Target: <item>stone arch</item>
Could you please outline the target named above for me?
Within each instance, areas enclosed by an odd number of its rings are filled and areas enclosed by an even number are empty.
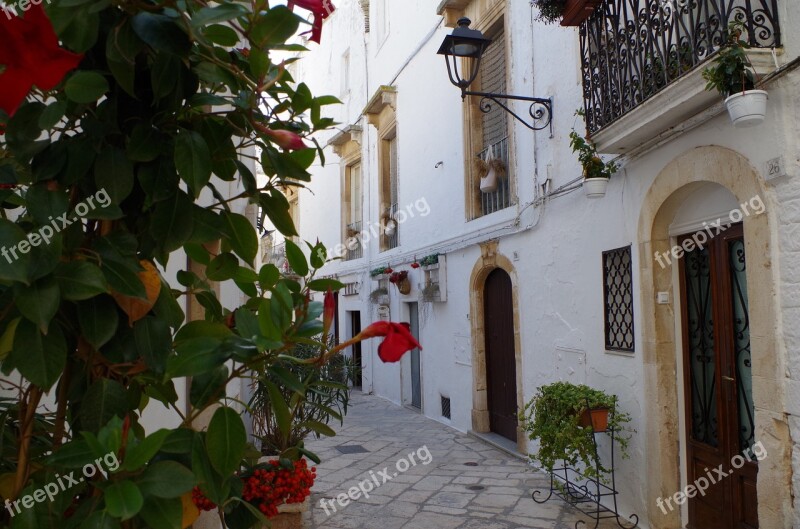
[[[676,336],[676,306],[656,303],[657,292],[676,292],[672,267],[660,268],[654,258],[655,252],[667,253],[674,242],[669,237],[669,226],[684,200],[707,181],[724,186],[742,203],[759,195],[767,206],[765,214],[745,217],[743,221],[748,266],[747,275],[750,304],[754,399],[756,414],[756,438],[763,442],[769,456],[759,463],[758,494],[760,527],[790,527],[791,497],[791,441],[784,411],[784,361],[777,342],[778,321],[771,224],[775,222],[775,213],[771,207],[759,174],[740,153],[718,146],[704,146],[688,151],[672,161],[656,177],[643,200],[639,223],[639,263],[642,315],[642,344],[645,404],[644,408],[646,459],[645,500],[651,525],[655,529],[670,529],[682,526],[678,510],[664,514],[656,507],[656,498],[671,496],[682,489],[680,466],[686,463],[680,447],[678,411],[677,353],[680,349],[680,336]]]
[[[472,429],[476,432],[485,433],[490,431],[487,391],[487,378],[484,321],[484,288],[487,277],[494,270],[500,268],[509,274],[512,284],[512,293],[517,399],[518,409],[522,410],[524,403],[522,377],[522,356],[518,285],[518,280],[515,268],[510,259],[497,252],[498,240],[493,240],[480,245],[481,256],[473,267],[470,279],[470,311],[473,377]],[[517,432],[517,449],[521,452],[525,452],[527,445],[527,438],[518,427]]]

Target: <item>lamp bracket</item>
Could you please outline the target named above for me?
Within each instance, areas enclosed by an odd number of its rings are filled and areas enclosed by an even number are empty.
[[[541,98],[501,94],[462,90],[462,100],[469,96],[481,97],[478,107],[481,112],[488,113],[492,111],[492,106],[491,102],[496,104],[520,122],[530,129],[535,131],[542,130],[549,127],[552,135],[553,102],[552,98]],[[500,100],[508,100],[529,102],[530,104],[528,112],[530,116],[530,120],[519,115],[512,110]]]

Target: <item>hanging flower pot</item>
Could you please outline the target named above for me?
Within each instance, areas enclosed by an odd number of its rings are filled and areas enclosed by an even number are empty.
[[[400,294],[405,295],[409,294],[411,290],[411,284],[408,278],[408,271],[403,271],[395,272],[390,276],[389,281],[397,287]]]
[[[610,178],[606,177],[594,177],[588,178],[584,177],[583,184],[584,192],[588,198],[601,198],[605,196],[607,188]]]
[[[496,191],[498,187],[498,177],[496,172],[494,168],[490,166],[487,174],[480,179],[480,191],[483,193],[492,193]]]
[[[745,128],[759,125],[765,121],[768,97],[768,92],[761,90],[749,90],[737,93],[730,96],[725,100],[725,105],[728,111],[731,121],[736,128]]]

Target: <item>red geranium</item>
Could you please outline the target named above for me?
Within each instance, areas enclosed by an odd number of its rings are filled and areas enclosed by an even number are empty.
[[[6,68],[0,76],[0,108],[10,116],[14,114],[34,85],[43,90],[50,90],[56,87],[68,72],[78,66],[84,55],[72,53],[59,47],[59,42],[52,25],[40,3],[31,5],[29,10],[21,17],[0,16],[0,34],[2,38],[0,49],[0,64]]]

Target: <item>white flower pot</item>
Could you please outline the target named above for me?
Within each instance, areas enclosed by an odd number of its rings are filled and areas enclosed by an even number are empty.
[[[761,90],[750,90],[741,93],[737,93],[730,96],[725,100],[725,104],[730,116],[731,121],[736,128],[743,128],[755,126],[760,124],[765,120],[768,97],[768,92]]]
[[[480,191],[483,193],[492,193],[496,191],[498,187],[498,178],[496,172],[491,166],[486,176],[482,177],[480,180]]]
[[[602,178],[594,177],[592,178],[584,178],[583,183],[584,192],[588,198],[601,198],[605,196],[609,178]]]

